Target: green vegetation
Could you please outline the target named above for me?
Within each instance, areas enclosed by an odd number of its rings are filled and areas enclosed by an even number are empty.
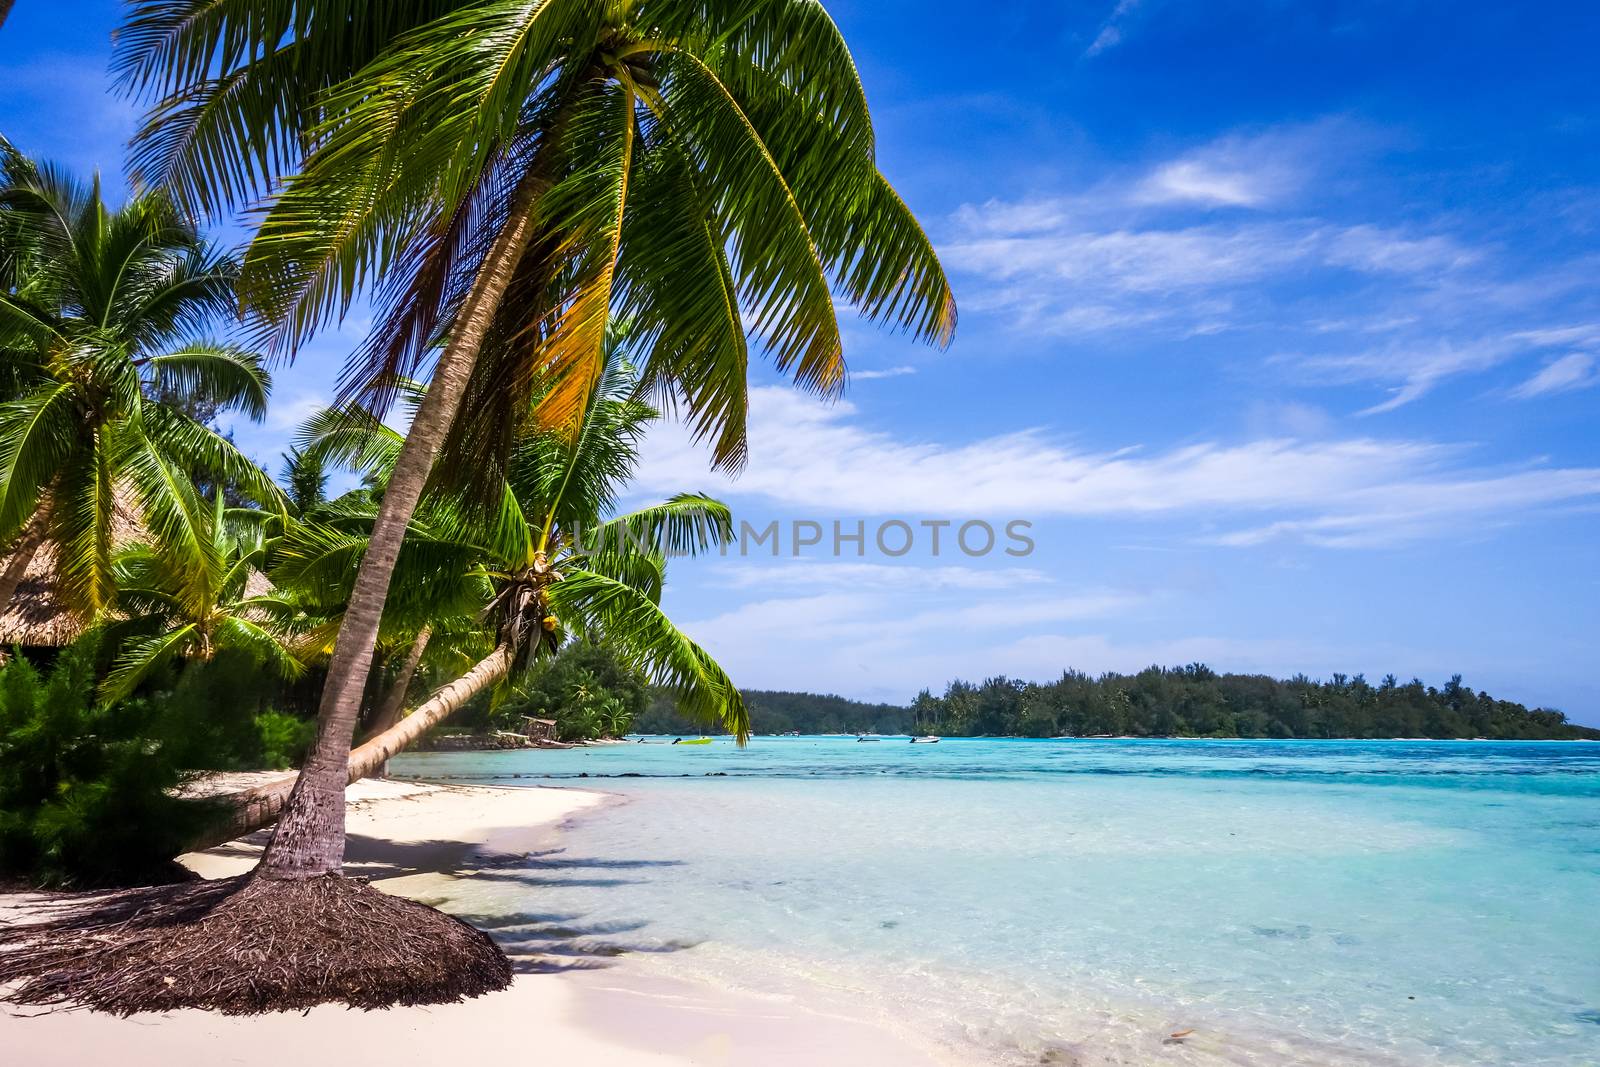
[[[269,710],[258,715],[254,719],[261,754],[257,763],[263,768],[277,770],[291,769],[300,765],[314,738],[315,724],[313,720]]]
[[[46,676],[18,657],[0,668],[0,871],[37,885],[75,887],[171,880],[173,856],[207,816],[202,806],[176,799],[167,792],[178,784],[186,753],[181,733],[158,701],[126,701],[108,705],[94,701],[95,646],[91,639],[64,653]]]
[[[760,735],[853,733],[1017,737],[1093,736],[1350,739],[1411,738],[1600,739],[1600,730],[1569,723],[1560,711],[1529,708],[1469,689],[1457,675],[1439,690],[1415,680],[1402,685],[1392,675],[1375,686],[1359,676],[1335,675],[1325,683],[1300,677],[1282,681],[1261,675],[1219,674],[1199,664],[1178,668],[1152,667],[1135,675],[1105,674],[1095,678],[1072,670],[1053,683],[1030,683],[998,676],[980,684],[952,681],[940,697],[924,689],[909,706],[867,703],[813,693],[743,690],[753,733]],[[658,695],[632,725],[635,733],[684,734],[700,728],[674,711],[670,701]]]
[[[895,735],[910,732],[914,721],[910,710],[903,706],[860,702],[838,696],[784,691],[742,690],[744,701],[749,713],[752,733],[760,735],[793,733],[809,734],[862,733]],[[701,731],[704,727],[683,717],[665,695],[657,695],[644,713],[635,720],[632,730],[637,733],[682,735]]]
[[[651,701],[647,676],[623,662],[605,645],[582,642],[572,645],[540,667],[529,679],[518,686],[514,695],[496,708],[492,719],[504,729],[520,729],[522,716],[556,721],[559,741],[578,741],[621,736],[634,730],[634,722]],[[677,715],[676,701],[663,697]],[[691,728],[702,729],[702,723]]]
[[[0,544],[15,544],[0,587],[0,606],[10,601],[28,561],[47,543],[58,547],[56,594],[73,609],[92,616],[108,610],[117,593],[112,561],[121,527],[139,521],[144,533],[179,568],[208,566],[212,541],[200,528],[207,515],[196,478],[225,482],[259,504],[278,509],[283,496],[268,476],[239,453],[227,439],[191,415],[196,406],[263,417],[270,383],[258,355],[204,335],[202,326],[233,308],[237,265],[209,246],[164,193],[143,191],[115,212],[102,201],[98,184],[84,185],[21,156],[0,136],[0,379]]]
[[[256,358],[219,344],[179,340],[229,307],[234,268],[199,244],[192,225],[157,193],[135,198],[122,212],[7,149],[0,199],[0,257],[9,291],[0,302],[0,364],[7,390],[0,416],[1,503],[13,517],[6,570],[14,594],[38,550],[52,566],[44,595],[59,598],[88,637],[61,657],[60,679],[40,688],[25,657],[7,676],[18,701],[0,738],[18,783],[0,870],[43,881],[153,877],[200,823],[166,793],[184,770],[298,766],[317,737],[311,712],[405,443],[372,412],[353,403],[314,414],[285,463],[286,495],[202,419],[232,405],[259,415],[269,386]],[[746,733],[740,695],[713,660],[659,610],[667,555],[703,551],[725,538],[732,522],[722,503],[690,493],[619,515],[611,512],[636,464],[639,439],[658,414],[638,398],[646,386],[625,356],[625,333],[611,329],[599,369],[571,426],[545,430],[533,413],[552,381],[540,386],[505,441],[501,460],[474,477],[440,478],[420,500],[395,563],[400,580],[384,606],[377,671],[361,702],[374,735],[358,777],[481,693],[507,722],[517,706],[560,721],[560,736],[576,740],[625,732],[651,685],[671,689],[685,713]],[[123,857],[85,847],[124,800],[132,828],[148,813],[161,826]],[[51,777],[19,770],[41,744],[73,754]],[[340,465],[361,475],[363,488],[327,500],[327,471]],[[446,690],[401,722],[416,677]],[[547,672],[538,668],[568,645],[574,651]],[[413,406],[425,403],[423,389],[401,386]],[[112,327],[84,324],[90,310]],[[53,694],[35,709],[34,690]]]
[[[1052,683],[1029,683],[998,676],[977,685],[956,681],[939,698],[924,690],[910,707],[916,732],[958,736],[1181,736],[1273,738],[1446,738],[1541,739],[1600,738],[1600,730],[1569,724],[1559,711],[1528,708],[1470,690],[1457,675],[1439,690],[1414,680],[1403,685],[1391,674],[1374,687],[1361,676],[1336,675],[1322,683],[1301,676],[1285,681],[1259,675],[1218,674],[1202,664],[1176,668],[1151,667],[1135,675],[1105,674],[1096,678],[1070,671]]]

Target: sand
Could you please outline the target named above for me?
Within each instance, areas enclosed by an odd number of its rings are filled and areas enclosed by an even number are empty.
[[[85,1011],[41,1012],[0,1005],[0,1061],[32,1067],[107,1063],[122,1067],[165,1067],[190,1063],[276,1067],[481,1063],[523,1052],[545,1062],[622,1067],[637,1065],[740,1065],[871,1064],[875,1067],[933,1067],[943,1060],[868,1021],[840,1017],[796,1001],[774,1001],[637,973],[624,960],[603,971],[520,973],[510,989],[460,1004],[366,1012],[326,1006],[306,1013],[229,1018],[192,1010],[119,1019]],[[347,873],[365,875],[387,891],[426,898],[444,876],[472,878],[474,853],[518,853],[518,843],[606,800],[606,794],[572,789],[454,787],[390,781],[362,781],[349,789]],[[206,878],[241,873],[254,865],[265,839],[258,834],[183,860]],[[26,915],[36,896],[0,896],[0,921]]]

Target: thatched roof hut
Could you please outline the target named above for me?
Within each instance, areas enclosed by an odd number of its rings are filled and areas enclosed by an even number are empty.
[[[57,588],[57,545],[47,539],[37,549],[10,603],[0,606],[0,649],[15,645],[30,647],[58,647],[68,644],[85,629],[85,621],[63,603]],[[113,514],[112,543],[120,549],[145,537],[145,529],[131,501],[120,493]],[[9,553],[0,558],[0,570],[4,569],[11,557]]]
[[[36,552],[11,601],[0,614],[0,647],[19,646],[62,646],[71,642],[84,628],[83,620],[62,603],[56,589],[56,553],[54,544],[46,542]]]
[[[47,540],[38,547],[10,603],[0,608],[0,656],[9,646],[40,647],[59,647],[71,643],[86,627],[86,621],[64,605],[57,589],[57,545]],[[149,542],[148,532],[126,490],[118,494],[112,522],[112,543],[120,550],[141,541]],[[275,589],[270,580],[259,571],[253,570],[246,577],[245,595],[250,598],[268,595]],[[4,569],[12,556],[0,554],[0,572]],[[257,621],[266,621],[267,617],[259,612],[246,613]]]

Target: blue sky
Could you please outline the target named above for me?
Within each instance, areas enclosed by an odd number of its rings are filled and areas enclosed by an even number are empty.
[[[853,382],[846,400],[828,407],[761,375],[753,395],[751,467],[729,483],[671,426],[652,438],[638,494],[712,489],[751,522],[867,523],[866,554],[834,559],[829,536],[797,558],[759,553],[675,564],[668,605],[743,683],[905,701],[920,687],[1002,672],[1027,677],[1203,660],[1222,670],[1418,676],[1436,685],[1458,671],[1475,687],[1600,723],[1595,649],[1600,632],[1600,563],[1593,548],[1600,497],[1600,151],[1599,10],[1592,4],[1135,0],[987,5],[853,1],[830,4],[859,61],[878,126],[881,165],[928,227],[955,282],[962,323],[948,351],[926,350],[853,320],[845,325]],[[135,110],[106,95],[105,63],[116,4],[20,1],[0,36],[0,129],[29,151],[117,174]],[[363,322],[353,321],[278,370],[275,408],[263,426],[237,426],[238,440],[273,470],[297,419],[322,399]],[[905,557],[877,553],[870,531],[895,520],[1031,521],[1031,556],[930,554],[926,535]]]

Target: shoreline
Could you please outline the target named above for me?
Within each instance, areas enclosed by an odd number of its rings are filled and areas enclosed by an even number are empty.
[[[596,1067],[668,1067],[692,1064],[805,1064],[830,1061],[869,1062],[887,1067],[937,1067],[941,1060],[872,1023],[818,1010],[800,1000],[774,1001],[710,985],[657,976],[627,965],[604,969],[508,943],[516,924],[490,929],[511,957],[518,974],[508,989],[461,1003],[365,1012],[328,1004],[305,1012],[231,1017],[196,1010],[118,1017],[76,1009],[48,1011],[0,1005],[0,1043],[20,1062],[40,1067],[110,1061],[121,1067],[159,1067],[203,1058],[250,1067],[278,1067],[285,1059],[352,1064],[426,1064],[493,1056],[520,1045]],[[505,877],[527,852],[557,839],[570,820],[623,798],[600,791],[548,786],[500,787],[442,785],[415,781],[365,780],[349,787],[347,873],[369,879],[384,890],[447,908],[452,889],[475,878]],[[207,879],[244,873],[257,861],[268,832],[264,831],[180,860]],[[0,921],[25,921],[50,894],[0,893]],[[212,783],[225,792],[239,783]]]

